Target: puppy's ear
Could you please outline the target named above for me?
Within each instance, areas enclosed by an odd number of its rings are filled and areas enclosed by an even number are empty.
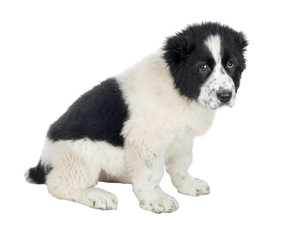
[[[234,37],[234,42],[236,46],[236,48],[238,48],[241,54],[240,58],[239,56],[240,66],[239,65],[241,72],[246,68],[246,60],[245,56],[246,48],[248,45],[248,39],[247,41],[246,37],[243,32],[238,32],[235,38]]]
[[[238,35],[238,36],[235,40],[235,41],[238,47],[239,45],[242,51],[243,52],[247,51],[246,50],[247,45],[248,47],[248,41],[244,33],[243,32],[239,32]]]
[[[164,57],[168,64],[174,66],[174,67],[184,63],[184,61],[190,53],[192,51],[191,46],[189,39],[189,38],[190,37],[183,33],[178,33],[178,34],[167,39],[167,40],[164,46],[163,50],[165,50]]]

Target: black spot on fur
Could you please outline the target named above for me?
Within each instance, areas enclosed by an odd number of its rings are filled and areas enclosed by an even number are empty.
[[[248,43],[243,33],[235,31],[229,27],[216,23],[212,23],[197,24],[188,26],[186,29],[167,39],[163,49],[165,49],[164,58],[168,65],[171,73],[174,78],[174,84],[181,94],[189,98],[196,100],[200,93],[200,89],[202,85],[208,78],[213,69],[215,64],[214,60],[205,44],[205,40],[212,35],[219,35],[221,39],[221,46],[222,62],[224,66],[228,60],[233,59],[237,64],[233,72],[229,73],[235,83],[236,91],[239,86],[240,77],[242,72],[245,68],[245,59],[243,54]],[[203,74],[198,67],[204,64],[208,65],[210,71]]]
[[[53,168],[49,165],[45,165],[41,163],[41,161],[40,160],[38,164],[36,167],[28,169],[27,181],[38,184],[45,184],[46,180],[46,177],[48,174],[52,169]]]
[[[121,135],[121,131],[124,123],[128,117],[128,110],[117,81],[116,79],[112,78],[103,82],[83,95],[75,102],[68,109],[50,128],[47,135],[49,139],[54,141],[63,140],[76,140],[86,138],[94,141],[97,140],[104,140],[115,146],[124,146],[124,139]]]

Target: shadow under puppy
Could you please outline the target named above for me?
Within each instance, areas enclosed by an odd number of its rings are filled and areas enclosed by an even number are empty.
[[[184,30],[168,38],[162,48],[123,73],[114,78],[107,79],[83,95],[50,127],[38,165],[26,171],[26,178],[30,183],[47,184],[49,192],[57,198],[73,201],[95,208],[104,210],[117,209],[118,202],[115,195],[99,188],[94,188],[99,181],[131,183],[141,208],[158,213],[175,211],[178,207],[177,200],[162,191],[159,184],[164,172],[164,164],[174,186],[180,193],[193,196],[198,196],[210,193],[210,188],[205,181],[192,177],[187,173],[192,161],[193,137],[203,135],[209,128],[214,118],[215,110],[222,106],[233,106],[239,86],[241,75],[245,67],[244,54],[247,42],[243,34],[221,24],[208,22],[189,26]]]

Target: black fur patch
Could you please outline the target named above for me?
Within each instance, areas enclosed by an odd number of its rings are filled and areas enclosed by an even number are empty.
[[[52,169],[52,167],[48,165],[43,165],[40,160],[38,164],[36,167],[32,168],[29,169],[27,179],[30,182],[38,184],[44,184],[46,181],[46,177],[48,174]]]
[[[235,31],[229,27],[216,23],[205,23],[197,25],[189,25],[186,29],[167,39],[167,40],[164,46],[165,53],[164,54],[164,58],[168,65],[171,73],[174,78],[174,84],[181,94],[189,98],[196,100],[200,93],[200,87],[208,78],[209,74],[201,74],[198,67],[202,64],[206,64],[212,71],[214,66],[214,60],[204,43],[207,38],[212,35],[219,35],[221,39],[221,45],[222,63],[225,64],[227,60],[234,59],[237,65],[231,76],[235,84],[236,90],[238,89],[242,71],[245,69],[245,59],[243,55],[245,49],[248,44],[243,33]]]
[[[128,117],[128,108],[122,96],[122,93],[116,79],[112,78],[103,82],[83,95],[75,102],[68,109],[54,124],[52,124],[47,134],[48,138],[53,141],[64,140],[76,140],[86,138],[94,141],[97,140],[101,140],[106,141],[115,146],[124,146],[124,139],[121,135],[121,131],[124,123]]]

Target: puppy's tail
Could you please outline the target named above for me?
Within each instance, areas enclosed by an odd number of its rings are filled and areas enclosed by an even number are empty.
[[[46,177],[48,174],[52,169],[52,167],[46,164],[42,163],[42,161],[40,160],[37,166],[32,168],[31,168],[25,172],[25,177],[27,182],[37,184],[45,184],[46,182]]]

